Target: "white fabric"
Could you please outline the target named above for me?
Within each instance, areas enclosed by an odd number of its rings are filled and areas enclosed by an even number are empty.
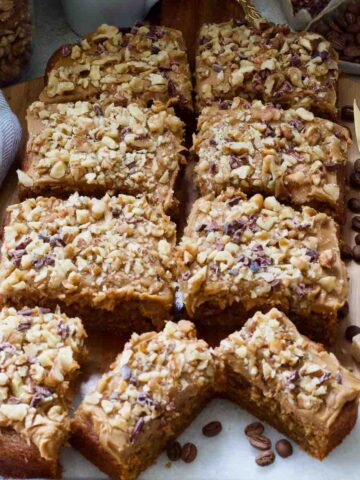
[[[2,184],[15,157],[19,147],[21,139],[21,126],[15,114],[11,110],[4,96],[0,89],[0,185]]]

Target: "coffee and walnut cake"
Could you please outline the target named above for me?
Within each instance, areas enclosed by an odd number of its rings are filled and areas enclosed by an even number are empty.
[[[0,273],[0,294],[3,300],[18,306],[24,304],[36,304],[51,308],[58,304],[70,315],[78,315],[84,320],[85,326],[96,330],[139,331],[162,327],[173,303],[175,226],[163,212],[162,207],[148,204],[145,199],[122,195],[111,197],[107,195],[100,199],[85,197],[74,194],[66,200],[49,197],[38,197],[8,207],[1,252]]]
[[[160,333],[151,332],[140,335],[134,334],[93,391],[86,395],[76,412],[72,425],[71,443],[92,462],[112,478],[130,480],[136,479],[140,472],[153,463],[169,441],[179,435],[189,424],[213,395],[216,364],[213,353],[204,340],[197,340],[195,326],[190,322],[181,320],[177,323],[168,322]]]
[[[346,166],[351,140],[347,129],[330,121],[315,117],[313,113],[301,107],[287,110],[257,101],[250,102],[236,97],[233,101],[223,101],[203,109],[198,122],[198,132],[194,139],[192,150],[196,155],[198,160],[195,169],[195,180],[202,196],[213,192],[218,194],[230,187],[249,193],[262,193],[266,195],[274,195],[278,200],[295,205],[308,205],[332,215],[340,222],[345,221],[345,192]]]
[[[121,30],[114,26],[102,25],[94,32],[83,38],[79,44],[62,46],[50,59],[47,67],[45,88],[40,96],[40,100],[49,103],[100,98],[124,106],[134,101],[140,105],[147,106],[156,100],[174,103],[182,114],[186,116],[192,111],[191,80],[184,40],[180,31],[162,26],[144,25],[139,24],[130,29]]]
[[[258,99],[288,107],[303,107],[323,116],[335,118],[336,114],[336,93],[339,74],[337,53],[326,39],[319,34],[308,32],[290,32],[288,25],[271,25],[261,24],[258,28],[242,20],[234,20],[219,24],[205,24],[200,31],[198,50],[196,60],[196,89],[198,110],[216,101],[233,98],[237,96],[248,99]]]
[[[18,310],[6,306],[0,313],[0,476],[10,476],[16,478],[59,478],[61,471],[59,460],[59,451],[62,444],[66,441],[70,428],[69,412],[72,400],[72,391],[70,383],[73,379],[86,353],[84,345],[86,334],[79,318],[69,318],[58,309],[53,314],[47,309],[37,307],[33,308],[24,307]]]
[[[74,103],[46,104],[37,101],[29,107],[27,117],[29,136],[26,152],[22,165],[23,171],[19,171],[20,195],[24,196],[51,195],[63,195],[77,191],[82,194],[94,196],[102,196],[108,191],[133,195],[146,194],[152,202],[161,204],[167,210],[174,206],[174,186],[180,164],[185,162],[183,142],[183,122],[174,114],[174,110],[160,103],[154,103],[152,108],[143,108],[133,103],[125,107],[108,104],[81,102]]]
[[[241,330],[224,339],[216,350],[217,357],[222,362],[219,380],[220,392],[259,418],[268,422],[277,429],[297,442],[299,446],[318,459],[322,459],[348,435],[354,426],[357,418],[360,389],[359,379],[342,367],[334,355],[325,351],[322,345],[313,342],[299,333],[293,323],[281,312],[274,308],[265,315],[259,312],[249,319]]]
[[[199,322],[228,329],[240,327],[251,314],[258,310],[267,310],[275,306],[291,314],[301,332],[322,343],[334,343],[337,332],[337,313],[347,300],[348,286],[346,267],[341,260],[336,225],[332,218],[309,207],[303,207],[301,212],[281,204],[273,197],[263,198],[259,193],[248,199],[243,194],[229,191],[217,197],[209,196],[200,198],[194,204],[183,236],[177,250],[178,279],[187,313]]]

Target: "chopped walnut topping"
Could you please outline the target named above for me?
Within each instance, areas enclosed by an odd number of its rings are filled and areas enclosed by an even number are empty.
[[[202,340],[197,340],[195,326],[187,321],[182,320],[177,323],[167,322],[164,329],[159,333],[152,332],[141,335],[133,334],[130,340],[112,365],[110,371],[103,376],[94,391],[86,395],[76,414],[84,414],[89,417],[102,445],[115,457],[131,444],[135,443],[142,432],[154,420],[158,420],[171,428],[171,418],[181,415],[181,404],[185,409],[188,395],[195,395],[205,389],[212,389],[215,375],[215,363],[212,349]]]
[[[336,53],[327,40],[317,33],[307,32],[290,32],[287,25],[269,25],[263,29],[258,29],[244,22],[240,25],[230,21],[222,24],[206,24],[201,28],[196,64],[197,99],[199,110],[204,106],[218,100],[231,99],[237,96],[248,99],[260,98],[264,101],[290,106],[302,107],[319,112],[325,115],[336,116],[336,87],[339,74]],[[328,55],[319,55],[319,51]]]
[[[1,0],[0,5],[0,29],[1,33],[0,42],[0,87],[15,81],[20,74],[22,69],[30,58],[31,50],[31,33],[32,29],[31,25],[30,2],[26,0],[17,0],[16,2],[11,0]]]
[[[182,146],[183,134],[183,123],[176,117],[172,108],[167,108],[163,105],[154,104],[152,109],[143,108],[131,103],[127,108],[110,105],[93,104],[81,101],[74,103],[47,105],[41,102],[36,102],[28,109],[29,141],[27,146],[28,166],[26,172],[20,172],[19,180],[25,191],[31,195],[54,190],[78,191],[85,194],[94,192],[104,194],[108,190],[135,195],[145,193],[168,209],[173,203],[173,189],[180,163],[185,161],[181,153],[186,149]]]
[[[195,168],[196,181],[203,196],[211,192],[220,193],[230,186],[245,192],[256,192],[274,195],[279,199],[296,204],[320,204],[333,214],[338,213],[341,187],[338,177],[338,171],[345,168],[351,142],[347,129],[328,121],[316,117],[302,108],[283,110],[272,105],[265,105],[259,101],[250,102],[236,97],[227,110],[222,110],[219,105],[214,105],[203,110],[199,120],[199,131],[194,141],[193,150],[198,156],[199,160]]]
[[[305,337],[301,336],[290,320],[282,313],[276,309],[272,309],[267,315],[257,312],[245,325],[241,331],[232,334],[222,342],[216,352],[218,356],[224,364],[227,374],[241,375],[250,382],[252,386],[260,389],[264,397],[277,399],[285,413],[302,417],[305,423],[319,424],[322,428],[335,420],[345,403],[357,397],[360,392],[360,381],[349,372],[341,366],[334,355],[325,351],[321,345],[310,341]]]
[[[47,460],[52,460],[57,457],[59,449],[69,432],[70,420],[68,415],[69,403],[69,384],[79,366],[78,362],[82,359],[85,353],[84,342],[86,334],[79,318],[69,318],[58,310],[53,314],[38,307],[32,309],[26,308],[18,312],[13,308],[2,308],[0,315],[0,427],[10,427],[37,446],[42,457]],[[68,333],[65,338],[59,331],[60,324]]]
[[[216,198],[210,196],[201,198],[195,202],[183,237],[177,250],[179,282],[187,311],[192,317],[204,303],[219,311],[238,302],[245,312],[251,309],[277,305],[286,311],[291,311],[301,316],[308,316],[313,312],[326,311],[329,316],[335,316],[338,309],[345,303],[348,288],[346,268],[340,258],[336,225],[331,218],[308,207],[299,212],[281,204],[273,197],[263,198],[259,193],[247,200],[243,194],[230,191]]]
[[[9,223],[5,228],[0,269],[0,290],[5,297],[17,303],[29,298],[33,301],[60,301],[68,305],[77,305],[113,311],[121,299],[156,303],[157,309],[150,309],[149,318],[157,318],[163,309],[170,311],[173,299],[173,275],[174,261],[172,252],[175,241],[175,226],[163,212],[161,206],[156,207],[147,203],[145,199],[121,195],[114,197],[106,196],[101,199],[83,197],[75,194],[66,200],[40,197],[28,200],[8,208]]]
[[[161,26],[135,26],[130,32],[124,33],[114,26],[101,25],[96,31],[85,38],[77,45],[72,46],[70,54],[60,52],[50,70],[47,83],[40,97],[45,102],[65,101],[69,98],[79,100],[97,96],[123,106],[134,101],[146,106],[156,100],[166,103],[170,100],[179,104],[181,110],[192,111],[191,80],[184,41],[180,31]]]

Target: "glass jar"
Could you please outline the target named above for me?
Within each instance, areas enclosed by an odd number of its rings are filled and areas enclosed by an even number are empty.
[[[20,75],[22,70],[29,60],[31,53],[31,36],[32,32],[30,0],[0,0],[0,86],[4,86],[13,83]]]

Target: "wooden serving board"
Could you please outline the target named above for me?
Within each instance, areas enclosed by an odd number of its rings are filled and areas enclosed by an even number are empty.
[[[150,23],[167,25],[183,31],[188,48],[190,62],[193,68],[196,37],[201,24],[208,21],[224,21],[234,17],[242,17],[242,10],[235,1],[205,0],[184,0],[177,2],[170,0],[163,0],[152,9],[149,16]],[[240,468],[229,460],[225,469],[220,468],[216,459],[217,450],[211,455],[211,448],[207,443],[208,453],[205,458],[199,455],[198,464],[193,467],[193,474],[184,472],[190,466],[173,465],[171,471],[164,469],[164,457],[160,458],[158,465],[146,472],[141,478],[155,480],[192,478],[192,480],[216,480],[245,478],[249,480],[261,477],[260,472],[252,475],[254,459],[244,465],[243,475],[248,472],[247,476],[238,476]],[[18,117],[23,127],[23,140],[19,155],[0,190],[0,222],[7,206],[18,201],[16,170],[19,166],[22,152],[25,146],[26,132],[25,116],[27,107],[36,100],[43,86],[43,79],[39,78],[7,88],[4,91],[11,107]],[[76,404],[83,396],[122,348],[125,338],[98,336],[89,339],[90,355],[87,363],[82,370],[77,386]],[[228,443],[232,451],[236,447],[244,450],[244,445],[237,446],[238,430],[231,432],[231,428],[243,428],[243,423],[249,420],[249,416],[227,402],[218,403],[214,401],[215,406],[207,408],[184,435],[200,443],[196,443],[203,452],[203,438],[197,436],[200,421],[215,419],[209,415],[217,415],[219,419],[228,423],[228,427],[224,428],[224,438],[218,445],[225,462],[226,454],[224,446]],[[360,324],[360,265],[350,261],[348,265],[350,280],[350,291],[349,295],[350,315],[341,324],[337,343],[334,350],[340,361],[360,375],[360,366],[353,361],[350,352],[350,344],[344,339],[344,329],[350,324]],[[80,478],[95,479],[104,478],[98,471],[70,449],[66,449],[63,458],[66,478],[76,479]],[[354,97],[360,100],[360,84],[342,77],[339,90],[339,106],[352,105]],[[303,474],[300,478],[305,480],[307,469],[316,475],[317,463],[304,454],[297,453],[291,461],[302,462]],[[354,442],[360,442],[360,425],[352,438],[348,458],[333,457],[337,468],[342,462],[346,468],[348,462],[356,462],[354,455]],[[342,235],[346,242],[353,245],[354,232],[350,229],[351,216],[350,212]],[[331,462],[327,464],[325,477],[329,480],[341,478],[333,476],[333,468]],[[354,145],[350,154],[349,169],[356,158],[360,156],[359,152]],[[280,467],[278,480],[289,478],[285,467]],[[360,192],[349,191],[348,196],[360,196]],[[354,136],[354,124],[347,125]],[[205,339],[210,340],[208,335],[204,332]],[[354,475],[349,480],[359,478]]]

